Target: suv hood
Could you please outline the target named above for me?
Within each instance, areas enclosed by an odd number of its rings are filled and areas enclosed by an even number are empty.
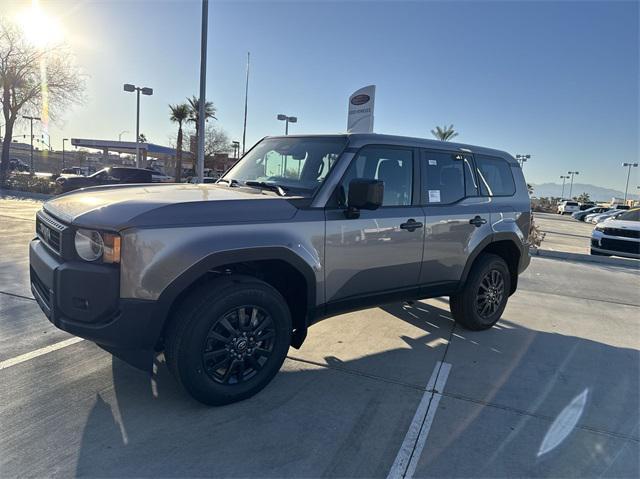
[[[623,220],[609,219],[598,224],[598,226],[609,228],[624,229],[635,231],[640,231],[640,222],[636,221],[627,221]]]
[[[293,197],[284,198],[267,191],[247,188],[213,184],[143,184],[94,187],[72,192],[47,201],[44,205],[44,210],[65,222],[84,227],[119,231],[128,227],[145,226],[160,226],[223,223],[284,220],[292,218],[297,210],[290,202]]]

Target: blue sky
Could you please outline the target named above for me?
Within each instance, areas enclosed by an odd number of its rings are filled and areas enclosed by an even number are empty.
[[[639,112],[639,5],[638,1],[530,2],[514,1],[330,2],[210,2],[208,96],[218,107],[218,122],[233,139],[241,139],[246,51],[252,56],[247,143],[252,144],[264,135],[281,133],[284,125],[275,119],[277,112],[299,116],[299,123],[290,129],[294,133],[339,132],[346,128],[347,96],[356,89],[367,84],[377,84],[375,132],[428,137],[433,126],[453,123],[460,134],[458,141],[533,155],[524,170],[529,182],[555,181],[569,170],[580,170],[580,181],[622,190],[626,178],[621,161],[638,161]],[[116,138],[121,130],[135,131],[135,96],[121,92],[124,81],[155,88],[154,96],[142,98],[141,130],[153,142],[168,144],[176,129],[169,121],[167,103],[175,103],[198,91],[200,2],[118,1],[89,2],[41,0],[41,6],[48,14],[58,16],[68,40],[88,78],[85,104],[70,109],[57,124],[50,125],[53,144],[59,146],[63,137]],[[28,1],[0,0],[10,16],[29,5]],[[639,184],[637,170],[631,188]],[[133,132],[122,136],[133,140]]]

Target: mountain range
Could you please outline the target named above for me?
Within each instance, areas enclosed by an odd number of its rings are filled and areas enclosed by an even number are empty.
[[[578,183],[574,183],[572,189],[572,196],[577,196],[584,192],[588,193],[591,199],[597,201],[610,201],[613,197],[620,198],[624,198],[624,191],[601,187],[589,184]],[[552,183],[545,183],[541,184],[532,184],[534,189],[533,196],[541,198],[550,197],[561,197],[562,191],[562,184]],[[631,193],[632,188],[636,188],[636,184],[629,186],[630,193],[626,196],[630,199],[640,199],[640,195]],[[569,185],[566,183],[564,191],[565,197],[569,197]]]

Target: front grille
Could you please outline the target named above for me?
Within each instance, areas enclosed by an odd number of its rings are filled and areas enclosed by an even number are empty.
[[[59,255],[62,255],[62,242],[63,234],[67,228],[67,227],[49,215],[41,211],[36,214],[36,233],[39,239],[54,252]]]
[[[635,230],[616,228],[604,228],[604,234],[609,236],[613,236],[631,238],[636,238],[640,239],[640,230]]]
[[[601,241],[601,248],[612,251],[616,251],[635,254],[640,254],[640,242],[620,240],[607,238],[603,238]]]

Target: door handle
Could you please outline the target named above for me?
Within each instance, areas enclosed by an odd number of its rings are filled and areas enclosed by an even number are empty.
[[[415,221],[414,219],[410,219],[406,222],[401,224],[400,227],[402,229],[407,230],[410,232],[412,232],[417,229],[423,227],[423,223]]]
[[[482,225],[487,223],[487,220],[477,215],[475,217],[469,220],[469,224],[471,224],[477,227],[479,227]]]

